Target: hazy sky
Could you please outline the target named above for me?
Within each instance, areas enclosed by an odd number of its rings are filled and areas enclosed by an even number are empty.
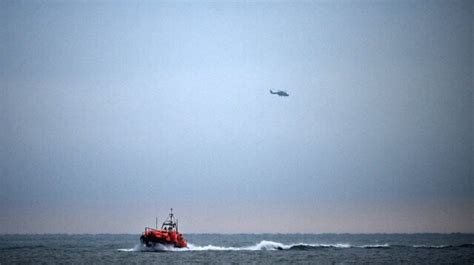
[[[0,233],[140,233],[145,226],[154,224],[155,217],[165,218],[170,207],[174,207],[182,232],[474,232],[473,109],[473,4],[469,1],[430,1],[224,2],[136,2],[0,1],[0,100],[1,105],[0,128]],[[268,89],[285,89],[291,94],[287,99],[270,94]]]

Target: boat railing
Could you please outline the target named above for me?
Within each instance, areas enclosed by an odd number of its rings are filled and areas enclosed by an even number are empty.
[[[167,232],[169,231],[165,230],[157,229],[149,227],[145,227],[145,233],[148,231],[158,231],[162,232],[160,231]],[[176,231],[176,232],[178,231],[174,230],[172,231]]]
[[[149,230],[154,231],[159,231],[161,230],[149,227],[145,227],[145,233],[147,231],[151,231]]]

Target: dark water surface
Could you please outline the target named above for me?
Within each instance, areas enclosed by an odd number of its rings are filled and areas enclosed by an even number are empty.
[[[114,263],[138,264],[151,263],[169,264],[196,263],[217,263],[221,264],[238,263],[268,264],[281,263],[328,264],[358,264],[362,263],[385,264],[474,264],[474,234],[308,234],[237,234],[233,235],[211,234],[191,234],[185,235],[189,243],[189,249],[174,249],[166,247],[147,248],[139,244],[139,235],[0,235],[0,264],[55,263]]]

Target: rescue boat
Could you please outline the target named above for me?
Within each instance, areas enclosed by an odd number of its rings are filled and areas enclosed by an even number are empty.
[[[178,232],[178,222],[175,218],[171,208],[170,213],[166,220],[162,223],[161,229],[157,229],[157,224],[155,229],[149,227],[145,227],[145,232],[141,235],[140,240],[142,243],[148,247],[151,247],[157,244],[171,245],[177,248],[182,248],[187,247],[187,242],[184,238],[182,234]]]

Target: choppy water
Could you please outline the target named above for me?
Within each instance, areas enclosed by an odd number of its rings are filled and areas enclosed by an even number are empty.
[[[281,263],[332,264],[356,264],[360,263],[389,264],[474,264],[474,234],[316,234],[237,234],[233,235],[211,234],[188,234],[189,249],[178,249],[162,246],[147,248],[139,244],[139,235],[0,235],[0,264],[51,263],[137,263],[141,264],[146,263],[217,263],[221,264],[236,263],[270,264]]]

